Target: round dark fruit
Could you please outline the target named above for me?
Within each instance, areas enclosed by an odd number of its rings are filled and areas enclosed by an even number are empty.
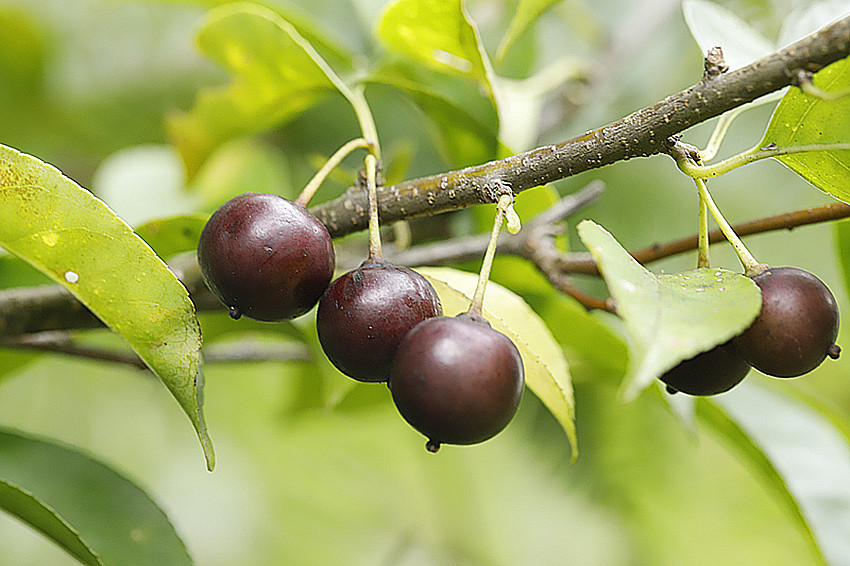
[[[428,438],[427,448],[433,452],[443,443],[465,445],[483,442],[504,429],[517,411],[524,387],[524,371],[519,351],[508,337],[492,328],[482,317],[466,313],[453,317],[436,317],[421,322],[406,335],[397,349],[388,383],[395,403],[403,419]]]
[[[276,321],[298,317],[311,309],[325,291],[333,276],[335,256],[331,238],[325,226],[302,206],[277,195],[261,193],[245,193],[228,201],[214,213],[203,229],[198,246],[198,260],[203,278],[209,287],[229,309],[234,319],[242,315],[261,321]]]
[[[840,350],[835,344],[839,327],[839,313],[835,298],[825,284],[813,274],[797,267],[771,267],[751,278],[761,288],[762,298],[761,311],[749,328],[733,340],[744,359],[761,372],[774,377],[795,377],[807,373],[820,365],[827,356],[837,358]]]
[[[730,340],[680,363],[658,378],[667,385],[667,391],[671,393],[680,392],[696,396],[710,396],[725,392],[731,389],[743,380],[751,368],[750,364],[743,359],[734,345]]]
[[[429,282],[417,272],[382,261],[367,260],[357,268],[336,279],[328,288],[320,300],[317,312],[317,324],[318,338],[327,357],[343,373],[359,381],[374,382],[387,381],[396,349],[407,333],[421,321],[443,314],[438,295]]]

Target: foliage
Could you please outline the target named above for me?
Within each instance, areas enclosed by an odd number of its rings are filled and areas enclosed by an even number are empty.
[[[260,1],[7,2],[0,4],[0,247],[14,255],[0,254],[0,292],[59,282],[109,327],[61,333],[60,341],[103,352],[138,355],[152,372],[89,359],[75,359],[0,342],[0,507],[0,539],[16,541],[0,564],[504,564],[848,564],[850,491],[844,471],[850,446],[850,396],[846,387],[847,355],[798,380],[772,380],[752,372],[744,384],[714,399],[667,397],[654,379],[676,364],[735,336],[758,314],[759,294],[726,246],[713,247],[712,266],[698,268],[692,253],[642,267],[626,251],[695,232],[697,200],[693,184],[663,157],[619,164],[522,193],[516,203],[524,223],[595,177],[608,184],[602,200],[567,219],[570,230],[557,245],[593,254],[603,277],[576,281],[587,294],[612,294],[620,316],[590,311],[552,286],[525,258],[498,257],[487,293],[485,316],[519,345],[530,390],[506,432],[478,447],[446,447],[432,456],[397,414],[385,386],[349,381],[325,359],[316,340],[314,313],[279,325],[230,320],[221,310],[197,309],[171,269],[193,251],[209,212],[236,194],[251,190],[294,197],[337,146],[360,135],[379,140],[385,175],[393,182],[481,163],[598,127],[700,80],[703,49],[719,43],[736,69],[832,20],[846,7],[829,0],[787,14],[785,2],[687,0],[666,20],[645,7],[623,16],[628,3],[524,0]],[[779,156],[782,165],[752,165],[711,181],[711,190],[729,219],[743,220],[847,198],[850,150],[826,150]],[[848,143],[848,96],[826,100],[794,88],[748,105],[722,143],[724,152],[760,144]],[[847,313],[850,231],[847,221],[747,241],[762,262],[804,266],[826,281]],[[416,243],[464,238],[487,229],[493,209],[483,206],[408,222]],[[479,263],[458,262],[449,267],[424,267],[451,315],[466,307]],[[363,163],[350,156],[323,185],[315,202],[336,198],[352,183]],[[813,86],[829,94],[850,90],[847,59],[814,73]],[[335,242],[342,262],[362,257],[364,238],[356,233]],[[214,460],[205,420],[216,439],[218,469],[206,474],[193,436],[199,436],[210,469]],[[685,132],[685,140],[701,146],[710,124]],[[213,361],[222,350],[243,355],[237,362]],[[627,29],[637,43],[619,53]],[[167,178],[169,187],[144,186]]]

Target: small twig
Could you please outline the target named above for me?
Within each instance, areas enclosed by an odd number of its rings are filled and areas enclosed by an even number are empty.
[[[81,344],[72,340],[70,332],[65,331],[48,331],[18,336],[0,341],[0,349],[11,349],[67,355],[73,357],[119,364],[142,370],[148,369],[145,363],[131,351],[110,349]],[[309,350],[305,345],[295,342],[266,342],[247,340],[241,340],[237,342],[205,346],[201,353],[204,363],[290,361],[308,361],[312,359]]]

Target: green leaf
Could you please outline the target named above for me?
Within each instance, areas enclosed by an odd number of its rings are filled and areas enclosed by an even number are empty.
[[[434,124],[433,129],[441,156],[454,167],[463,167],[484,162],[495,158],[500,144],[494,128],[483,123],[461,106],[440,93],[426,86],[389,72],[369,78],[371,83],[385,84],[403,92],[413,101]]]
[[[773,143],[781,147],[788,147],[812,144],[850,143],[850,95],[834,100],[824,100],[807,95],[797,88],[789,90],[776,108],[760,145],[764,146]],[[818,188],[843,201],[850,202],[850,150],[830,150],[777,156],[779,161]],[[844,58],[814,74],[814,85],[826,92],[850,91],[850,59]]]
[[[553,5],[561,0],[519,0],[507,31],[500,42],[496,55],[496,60],[501,61],[506,53],[521,36],[528,31],[528,30],[540,16]]]
[[[8,513],[20,519],[45,535],[83,564],[102,566],[100,559],[73,528],[51,508],[26,490],[0,479],[0,507]]]
[[[468,77],[476,81],[491,97],[490,66],[483,49],[478,32],[466,13],[461,0],[396,0],[387,7],[379,22],[377,34],[381,41],[390,49],[440,72]]]
[[[845,437],[826,416],[784,394],[780,388],[770,389],[750,380],[742,384],[736,394],[717,398],[717,402],[753,440],[771,461],[798,505],[802,518],[810,527],[814,535],[813,546],[818,546],[826,558],[825,563],[838,564],[850,556],[850,525],[847,521],[847,510],[850,506],[850,484],[846,481],[850,474],[850,448]]]
[[[761,296],[757,286],[746,276],[717,268],[704,268],[673,275],[655,275],[644,268],[602,227],[587,220],[578,225],[579,236],[596,259],[625,326],[631,357],[622,395],[628,399],[633,398],[656,378],[679,363],[730,339],[750,324],[760,310]]]
[[[0,429],[0,507],[37,529],[84,564],[111,566],[154,564],[165,566],[187,566],[192,564],[185,547],[163,511],[137,486],[105,465],[78,451],[14,431]]]
[[[545,300],[536,310],[546,322],[553,335],[561,345],[569,363],[570,371],[574,381],[586,381],[615,383],[625,375],[627,369],[629,357],[628,347],[622,337],[594,312],[588,312],[585,307],[572,298],[559,294],[554,294]]]
[[[209,468],[214,466],[213,448],[203,418],[203,378],[199,370],[200,331],[193,305],[186,290],[164,263],[136,234],[101,201],[47,164],[5,146],[0,146],[0,245],[29,263],[63,286],[100,318],[107,326],[122,336],[139,356],[166,385],[189,417],[199,436]]]
[[[491,282],[488,283],[483,314],[495,329],[507,335],[519,348],[524,364],[526,385],[546,406],[560,424],[567,436],[573,449],[573,461],[577,456],[577,444],[573,390],[567,362],[559,344],[552,336],[545,323],[521,298],[505,288]],[[440,297],[445,316],[453,316],[467,310],[478,279],[477,275],[448,268],[429,267],[416,269],[431,282]]]
[[[201,164],[218,145],[237,136],[260,131],[285,123],[332,92],[345,88],[342,82],[311,45],[296,30],[293,26],[273,11],[253,3],[237,2],[215,8],[208,13],[197,36],[197,43],[200,50],[235,76],[233,82],[225,86],[202,91],[190,113],[171,115],[168,125],[171,136],[183,156],[190,174],[196,173]]]
[[[281,151],[270,144],[255,140],[241,138],[222,145],[210,155],[198,172],[187,189],[198,198],[202,209],[212,212],[229,199],[246,192],[263,192],[277,194],[293,200],[297,197],[300,189],[294,185],[289,168]]]
[[[696,400],[696,415],[702,423],[723,439],[726,445],[734,450],[740,459],[746,463],[749,470],[760,477],[760,483],[774,495],[775,500],[784,505],[799,530],[810,544],[813,553],[825,564],[819,547],[797,500],[791,492],[785,480],[766,454],[729,414],[709,400],[702,398]],[[770,415],[770,420],[774,420],[777,415]]]
[[[181,253],[196,250],[201,233],[208,219],[208,215],[200,214],[182,215],[150,221],[137,227],[135,231],[153,250],[159,257],[167,259]]]

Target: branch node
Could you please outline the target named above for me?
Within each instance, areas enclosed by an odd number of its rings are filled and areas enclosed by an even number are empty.
[[[722,49],[720,46],[714,46],[708,50],[704,62],[704,71],[702,79],[702,83],[706,83],[712,81],[720,75],[728,71],[729,67],[725,61]]]

